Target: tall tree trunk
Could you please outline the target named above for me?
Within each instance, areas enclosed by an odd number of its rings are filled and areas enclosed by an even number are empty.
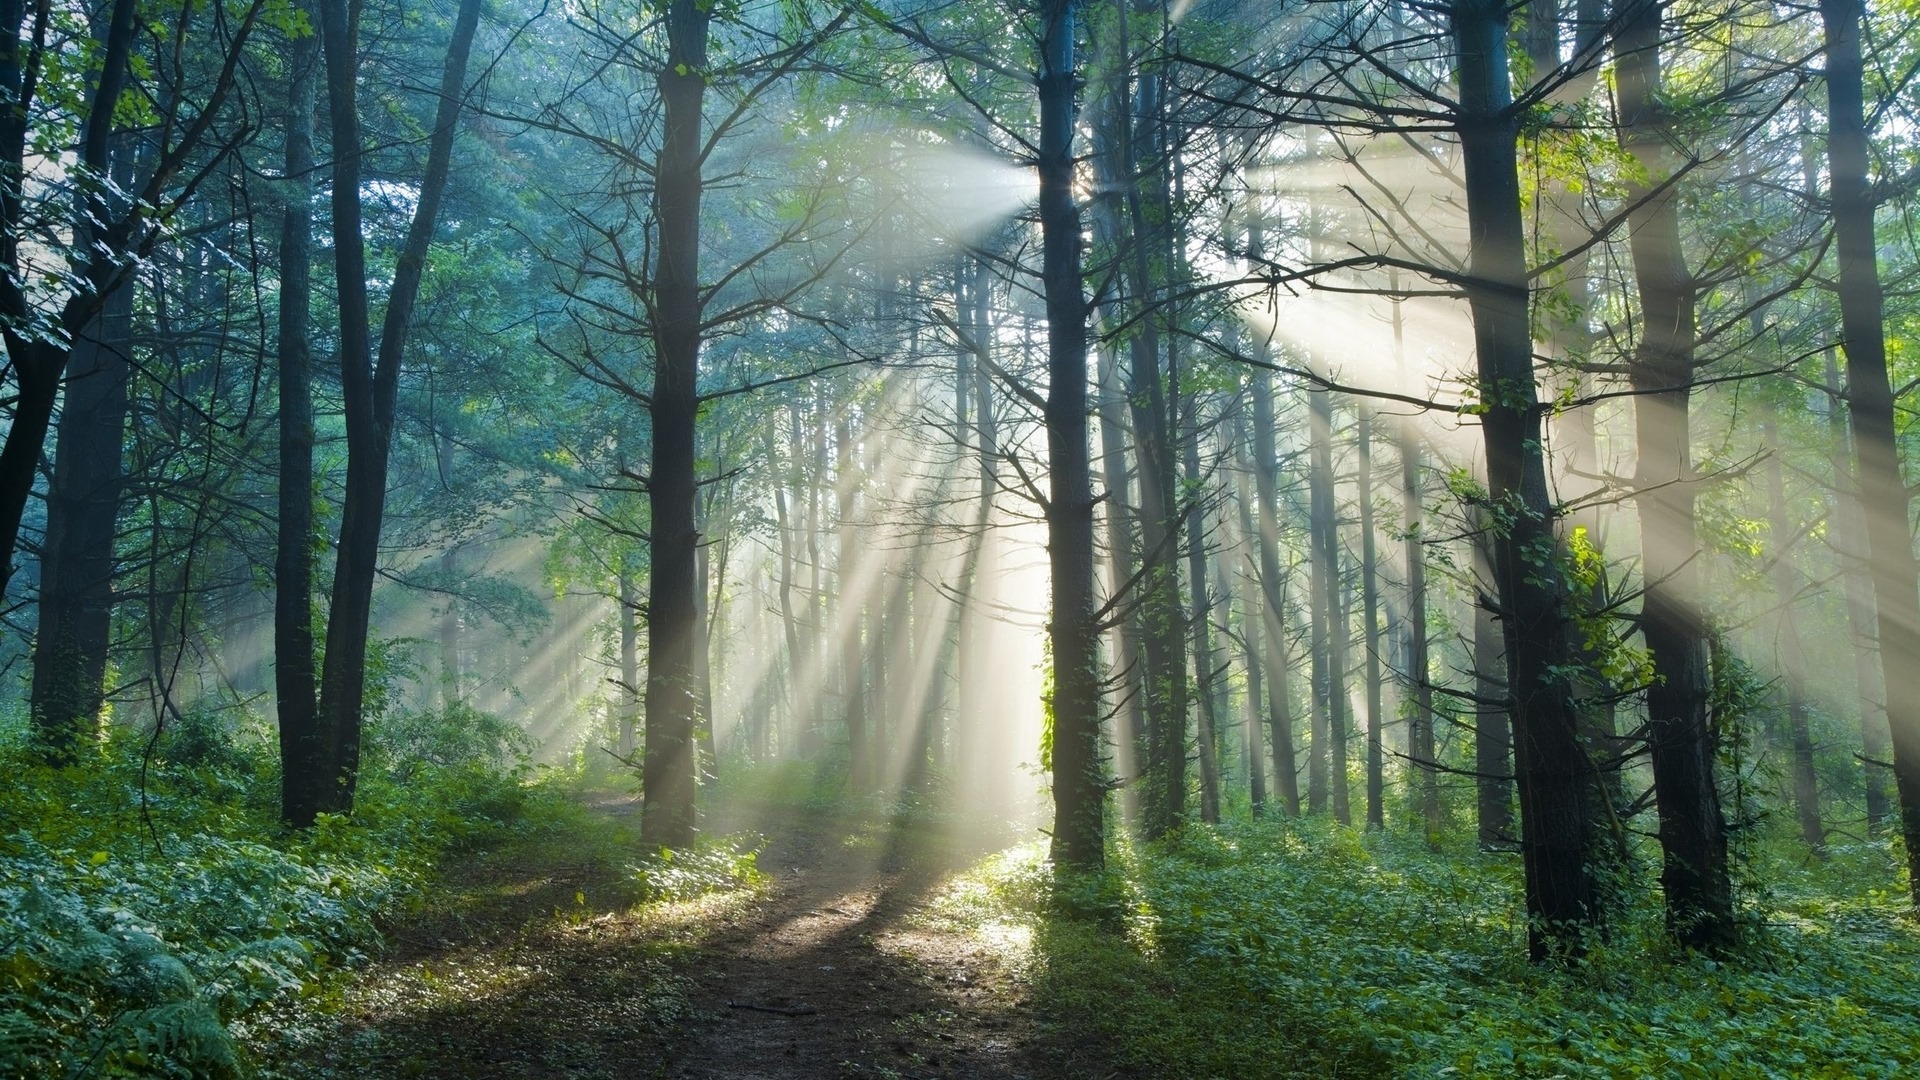
[[[1211,636],[1211,602],[1207,582],[1206,536],[1197,513],[1186,531],[1191,623],[1196,687],[1200,704],[1200,721],[1196,738],[1200,769],[1201,818],[1209,824],[1220,821],[1220,794],[1219,757],[1217,747],[1220,708],[1216,688],[1216,672],[1219,666]],[[1199,430],[1196,398],[1187,394],[1182,434],[1184,467],[1190,498],[1199,503],[1203,480],[1198,449]]]
[[[70,762],[79,746],[98,735],[111,637],[117,529],[123,483],[123,451],[129,403],[134,287],[129,280],[117,286],[83,336],[74,342],[55,439],[55,453],[46,495],[46,526],[41,548],[39,626],[33,654],[29,706],[40,742],[54,762]],[[114,165],[115,181],[124,187],[132,181],[131,146],[121,138]]]
[[[1785,502],[1783,452],[1776,423],[1771,418],[1763,423],[1764,439],[1769,451],[1767,484],[1769,501],[1770,561],[1779,614],[1776,626],[1776,645],[1784,675],[1784,710],[1787,723],[1794,808],[1804,841],[1816,855],[1824,852],[1825,832],[1821,819],[1810,724],[1813,703],[1809,700],[1806,685],[1806,659],[1794,611],[1799,592],[1799,576],[1790,557],[1793,538],[1791,519]]]
[[[1330,658],[1332,619],[1332,598],[1336,597],[1335,568],[1324,524],[1332,517],[1331,399],[1327,390],[1315,388],[1309,392],[1308,546],[1310,643],[1312,687],[1308,771],[1308,811],[1314,813],[1325,811],[1329,803],[1331,723],[1333,673]]]
[[[461,670],[459,658],[461,645],[460,618],[452,591],[458,570],[458,547],[450,546],[439,556],[440,572],[449,590],[445,610],[441,613],[439,631],[441,658],[439,684],[439,703],[443,710],[461,701]]]
[[[1278,550],[1278,463],[1275,444],[1275,418],[1272,374],[1262,369],[1252,376],[1254,477],[1258,504],[1257,533],[1262,624],[1268,697],[1267,710],[1277,789],[1288,816],[1299,817],[1301,809],[1288,677],[1287,621],[1283,613],[1283,590]],[[1263,339],[1257,347],[1257,359],[1267,359],[1271,344]]]
[[[1155,839],[1176,827],[1184,816],[1186,795],[1186,732],[1189,707],[1186,646],[1178,579],[1180,508],[1168,386],[1161,365],[1161,322],[1156,313],[1143,314],[1130,341],[1129,392],[1139,486],[1143,575],[1138,613],[1146,660],[1147,761],[1143,773],[1144,835]],[[1166,221],[1163,205],[1149,207],[1142,180],[1149,163],[1159,168],[1159,75],[1148,71],[1139,77],[1137,101],[1125,78],[1120,80],[1118,175],[1127,214],[1126,254],[1121,264],[1129,298],[1136,305],[1149,305],[1156,289],[1150,266],[1158,235],[1149,218]],[[1128,18],[1120,18],[1117,56],[1129,57]]]
[[[1437,846],[1443,825],[1434,734],[1433,690],[1431,680],[1427,616],[1426,558],[1424,525],[1422,445],[1413,418],[1402,418],[1396,436],[1401,468],[1402,521],[1405,537],[1405,587],[1406,591],[1405,672],[1412,699],[1407,715],[1406,749],[1415,800],[1426,843]],[[1398,301],[1391,310],[1396,364],[1404,373],[1404,319]],[[1504,756],[1500,771],[1505,772]]]
[[[1380,661],[1379,603],[1376,576],[1377,559],[1373,516],[1372,418],[1363,407],[1359,418],[1358,445],[1358,491],[1361,544],[1363,641],[1365,652],[1365,686],[1367,714],[1366,759],[1366,814],[1368,827],[1375,829],[1384,829],[1384,750],[1382,738],[1382,673]]]
[[[1246,708],[1248,773],[1252,816],[1264,817],[1267,796],[1264,729],[1266,698],[1264,692],[1265,642],[1263,610],[1254,596],[1261,591],[1259,549],[1247,476],[1253,469],[1245,448],[1249,445],[1245,411],[1236,409],[1233,442],[1240,450],[1240,466],[1235,473],[1235,503],[1238,509],[1241,547],[1247,579],[1255,584],[1254,592],[1242,594],[1240,623],[1247,684]],[[1254,378],[1264,377],[1265,372],[1256,372]]]
[[[1647,688],[1648,734],[1663,860],[1662,880],[1669,933],[1689,947],[1723,948],[1737,937],[1725,829],[1714,770],[1716,748],[1708,714],[1710,683],[1705,625],[1699,607],[1693,471],[1691,467],[1689,401],[1694,374],[1695,287],[1681,247],[1677,200],[1665,145],[1671,127],[1658,98],[1663,91],[1660,56],[1663,0],[1637,0],[1625,13],[1615,44],[1618,107],[1622,142],[1646,170],[1651,186],[1630,185],[1630,197],[1645,196],[1629,218],[1629,243],[1642,316],[1642,335],[1630,362],[1638,458],[1635,499],[1641,524],[1643,589],[1640,628],[1658,676]]]
[[[1603,915],[1595,868],[1594,769],[1581,743],[1574,684],[1567,675],[1578,663],[1544,463],[1541,411],[1532,364],[1524,226],[1517,167],[1518,120],[1513,109],[1507,59],[1509,9],[1493,0],[1455,0],[1448,11],[1457,54],[1458,112],[1470,239],[1468,301],[1473,321],[1490,500],[1505,522],[1491,539],[1512,696],[1530,954],[1536,961],[1582,951],[1584,932]]]
[[[361,210],[362,148],[356,89],[359,61],[354,5],[341,0],[327,0],[319,5],[333,151],[333,229],[340,332],[338,348],[347,445],[347,476],[318,707],[325,771],[317,780],[316,808],[337,813],[351,810],[358,771],[372,592],[376,574],[400,366],[449,172],[456,124],[464,104],[466,69],[479,18],[480,0],[462,0],[450,39],[418,202],[394,270],[375,358],[373,350]]]
[[[803,675],[807,667],[801,640],[800,616],[793,597],[795,568],[795,523],[789,509],[788,485],[792,478],[795,459],[782,465],[772,424],[763,430],[763,449],[774,473],[773,494],[779,543],[779,572],[778,593],[782,632],[787,651],[786,677],[787,703],[787,731],[797,737],[807,714],[802,697],[805,693]],[[790,409],[789,418],[797,425],[797,413]]]
[[[871,790],[870,740],[867,724],[862,638],[864,596],[860,595],[856,562],[858,536],[853,517],[858,484],[854,460],[851,426],[845,409],[836,416],[834,431],[836,450],[836,508],[838,520],[839,546],[836,569],[840,612],[835,620],[844,628],[837,643],[840,652],[844,715],[849,755],[849,789],[861,795]]]
[[[1844,593],[1854,662],[1857,704],[1862,740],[1864,798],[1869,834],[1880,835],[1892,813],[1888,782],[1888,734],[1870,567],[1865,548],[1866,520],[1853,470],[1849,424],[1835,351],[1827,349],[1825,380],[1831,403],[1829,411],[1830,451],[1835,490],[1833,512],[1838,526],[1829,532],[1844,575]]]
[[[1076,63],[1074,9],[1070,0],[1045,0],[1042,6],[1041,70],[1038,81],[1040,128],[1038,164],[1043,257],[1042,278],[1048,317],[1048,392],[1044,409],[1049,451],[1049,498],[1046,508],[1052,589],[1049,635],[1054,670],[1051,702],[1054,827],[1050,854],[1057,864],[1093,870],[1104,865],[1104,779],[1100,750],[1100,694],[1094,602],[1094,514],[1088,432],[1087,307],[1081,284],[1081,219],[1073,191]]]
[[[1484,851],[1509,849],[1515,840],[1513,816],[1513,743],[1505,641],[1490,596],[1476,595],[1473,605],[1473,663],[1475,678],[1475,750],[1477,842]],[[1484,533],[1472,539],[1474,581],[1497,589],[1492,538]],[[1431,757],[1433,737],[1429,729],[1426,750]]]
[[[639,620],[638,615],[640,599],[632,574],[623,555],[618,581],[620,617],[620,661],[621,683],[618,696],[619,725],[617,751],[624,758],[631,758],[638,747],[637,739],[641,708],[640,677],[638,659]]]
[[[1139,779],[1147,732],[1142,674],[1144,661],[1136,619],[1129,599],[1118,595],[1121,589],[1138,588],[1134,583],[1137,566],[1136,531],[1133,526],[1128,469],[1126,459],[1125,394],[1119,383],[1117,352],[1109,347],[1100,348],[1098,412],[1109,570],[1117,610],[1113,616],[1115,658],[1109,680],[1119,697],[1120,730],[1114,735],[1116,772],[1121,779],[1121,805],[1126,821],[1138,824],[1141,808]]]
[[[1868,134],[1864,115],[1861,47],[1863,0],[1822,0],[1820,8],[1826,35],[1829,149],[1829,192],[1836,237],[1843,342],[1860,495],[1867,514],[1867,535],[1895,780],[1914,904],[1920,909],[1920,567],[1913,556],[1908,491],[1901,474],[1885,347],[1883,295],[1878,273]]]
[[[652,450],[649,474],[650,564],[648,599],[648,649],[641,842],[647,849],[690,847],[695,837],[696,640],[705,634],[697,612],[695,551],[699,541],[695,519],[697,390],[702,305],[699,278],[700,206],[702,195],[703,112],[711,6],[695,0],[672,0],[666,11],[668,54],[657,78],[664,109],[661,146],[655,168],[656,261],[653,285],[655,375],[652,393]]]

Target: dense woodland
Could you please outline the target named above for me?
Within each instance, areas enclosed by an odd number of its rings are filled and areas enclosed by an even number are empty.
[[[1905,3],[1630,0],[1136,0],[660,0],[9,0],[0,7],[0,587],[0,758],[0,1072],[29,1076],[274,1074],[273,1031],[323,1030],[324,1001],[449,866],[510,836],[563,847],[581,785],[638,792],[637,880],[752,889],[728,793],[927,828],[998,823],[1012,847],[954,879],[947,918],[1017,939],[1040,1030],[1100,1037],[1114,1075],[1911,1075],[1920,1063],[1920,573],[1910,481],[1920,450],[1920,41]]]

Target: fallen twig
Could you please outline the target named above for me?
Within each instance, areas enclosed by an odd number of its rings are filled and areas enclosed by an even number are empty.
[[[729,1008],[769,1013],[787,1016],[800,1016],[815,1015],[818,1011],[810,1006],[787,1007],[754,1004],[729,1000],[727,1004]]]

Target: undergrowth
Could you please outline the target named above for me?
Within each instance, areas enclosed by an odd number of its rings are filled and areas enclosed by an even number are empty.
[[[1755,931],[1742,952],[1718,961],[1677,951],[1661,940],[1657,896],[1642,895],[1584,961],[1563,970],[1528,965],[1515,857],[1430,851],[1417,841],[1309,822],[1244,823],[1193,829],[1157,846],[1116,850],[1107,875],[1056,880],[1037,846],[1012,849],[954,883],[936,906],[937,917],[1019,945],[1046,1023],[1071,1045],[1103,1054],[1122,1076],[1243,1079],[1300,1076],[1682,1077],[1894,1077],[1920,1074],[1920,936],[1903,912],[1885,844],[1839,853],[1825,866],[1769,867],[1765,877],[1779,883],[1748,912]]]
[[[220,1078],[244,1075],[249,1066],[233,1032],[252,1014],[308,991],[324,972],[356,963],[380,945],[379,919],[418,901],[431,866],[446,850],[538,824],[540,795],[530,793],[511,759],[479,748],[435,762],[374,749],[351,818],[326,817],[305,833],[287,830],[277,821],[278,763],[260,731],[195,716],[161,741],[150,758],[146,740],[123,728],[73,768],[45,768],[17,736],[0,743],[0,767],[10,778],[0,796],[0,1076],[46,1077],[163,1076]]]

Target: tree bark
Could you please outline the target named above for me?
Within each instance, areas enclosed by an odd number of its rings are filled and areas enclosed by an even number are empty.
[[[1523,219],[1517,168],[1518,122],[1513,107],[1507,61],[1508,8],[1490,0],[1455,0],[1448,13],[1457,54],[1458,112],[1470,239],[1467,295],[1473,321],[1489,501],[1501,524],[1491,538],[1512,695],[1530,955],[1536,961],[1584,951],[1584,933],[1602,919],[1601,898],[1593,867],[1595,854],[1594,769],[1581,743],[1574,687],[1567,674],[1578,662],[1543,455],[1541,411],[1532,364]]]
[[[1914,905],[1920,909],[1920,565],[1915,562],[1909,518],[1910,497],[1901,473],[1884,335],[1884,300],[1878,272],[1868,132],[1865,120],[1861,46],[1863,7],[1861,0],[1821,0],[1827,55],[1829,198],[1834,219],[1843,343],[1860,497],[1867,514],[1867,544],[1876,613],[1894,774]]]
[[[1790,557],[1793,532],[1785,499],[1783,454],[1776,422],[1769,418],[1763,424],[1763,437],[1769,451],[1767,483],[1769,504],[1770,561],[1778,611],[1775,645],[1784,677],[1783,709],[1787,725],[1794,810],[1804,841],[1817,856],[1825,852],[1825,831],[1821,820],[1810,723],[1813,706],[1806,689],[1806,659],[1794,611],[1799,592],[1799,576]]]
[[[1384,829],[1384,750],[1382,738],[1382,673],[1380,661],[1379,603],[1376,576],[1377,560],[1373,517],[1372,417],[1362,408],[1357,439],[1359,520],[1361,534],[1362,606],[1367,721],[1366,750],[1366,817],[1368,827]]]
[[[117,528],[123,485],[123,451],[129,406],[134,300],[133,282],[123,280],[103,302],[100,313],[73,345],[55,438],[55,452],[46,495],[46,525],[41,547],[39,623],[32,664],[29,708],[39,740],[53,762],[69,762],[80,745],[98,735],[111,639]],[[117,139],[111,167],[115,183],[124,189],[132,184],[134,146],[124,137]]]
[[[1288,816],[1299,817],[1301,809],[1288,677],[1290,661],[1287,646],[1288,628],[1282,601],[1283,591],[1278,549],[1278,462],[1276,453],[1272,374],[1260,369],[1252,379],[1254,480],[1258,505],[1258,549],[1264,655],[1267,676],[1267,715],[1274,758],[1276,786]],[[1262,339],[1257,349],[1257,358],[1265,360],[1270,352],[1270,343]]]
[[[1219,667],[1211,635],[1211,600],[1207,583],[1206,535],[1197,517],[1186,531],[1190,608],[1189,617],[1194,655],[1195,683],[1200,705],[1199,725],[1196,739],[1200,770],[1201,819],[1209,824],[1220,821],[1220,764],[1217,746],[1220,713],[1215,674]],[[1188,393],[1182,423],[1183,461],[1190,498],[1200,502],[1199,493],[1204,482],[1198,449],[1197,401]]]
[[[1510,850],[1516,838],[1513,817],[1514,786],[1513,745],[1505,641],[1489,597],[1476,595],[1472,607],[1475,690],[1475,750],[1477,842],[1482,851]],[[1471,540],[1475,582],[1497,590],[1492,541],[1484,534]],[[1426,731],[1425,751],[1430,761],[1433,750],[1433,731]]]
[[[1622,141],[1647,172],[1648,184],[1629,184],[1629,197],[1641,200],[1629,218],[1629,243],[1642,318],[1642,333],[1630,363],[1638,459],[1635,497],[1641,524],[1643,593],[1640,629],[1658,676],[1646,690],[1648,739],[1663,860],[1662,880],[1669,933],[1689,948],[1727,948],[1737,937],[1725,831],[1714,769],[1716,747],[1708,716],[1710,683],[1706,630],[1700,611],[1689,405],[1694,374],[1695,286],[1684,260],[1668,151],[1669,125],[1658,97],[1663,91],[1660,46],[1664,7],[1661,0],[1637,0],[1624,12],[1615,43],[1618,112]]]
[[[1043,256],[1042,277],[1048,320],[1048,391],[1044,410],[1049,452],[1049,500],[1046,507],[1052,589],[1049,635],[1054,669],[1051,701],[1054,828],[1050,854],[1055,863],[1085,870],[1104,866],[1104,772],[1100,752],[1100,696],[1094,599],[1094,515],[1088,433],[1087,308],[1081,284],[1081,218],[1073,192],[1076,61],[1074,8],[1070,0],[1045,0],[1040,10],[1043,30],[1038,88],[1040,124],[1038,167]]]
[[[668,56],[657,77],[664,108],[663,135],[655,172],[656,262],[653,285],[655,376],[652,394],[652,449],[649,477],[650,555],[642,843],[648,849],[690,847],[695,834],[696,639],[703,635],[696,596],[695,443],[701,312],[699,258],[704,96],[711,7],[696,0],[672,0],[666,12]]]
[[[278,504],[275,567],[274,668],[281,769],[281,816],[288,823],[311,821],[317,809],[314,779],[323,774],[323,749],[318,741],[315,643],[312,625],[314,532],[313,503],[314,444],[310,331],[312,256],[313,133],[319,53],[318,38],[309,34],[289,42],[287,60],[289,71],[288,108],[284,126],[284,209],[278,246],[279,272],[277,365],[279,380],[279,419]]]
[[[341,331],[338,346],[347,443],[347,477],[318,705],[324,768],[314,802],[320,811],[349,812],[357,780],[373,585],[376,576],[400,366],[450,169],[455,128],[464,103],[465,75],[479,16],[480,0],[462,0],[448,48],[419,200],[394,270],[376,356],[373,352],[361,207],[362,148],[356,89],[359,57],[353,5],[343,0],[327,0],[319,5],[334,160],[332,201],[336,283]]]
[[[1827,349],[1825,380],[1831,402],[1829,414],[1830,451],[1835,490],[1833,511],[1838,526],[1829,532],[1844,575],[1844,592],[1854,663],[1858,714],[1862,740],[1864,800],[1869,834],[1880,835],[1892,813],[1886,762],[1889,748],[1872,581],[1865,545],[1866,522],[1852,465],[1850,427],[1834,349]]]

